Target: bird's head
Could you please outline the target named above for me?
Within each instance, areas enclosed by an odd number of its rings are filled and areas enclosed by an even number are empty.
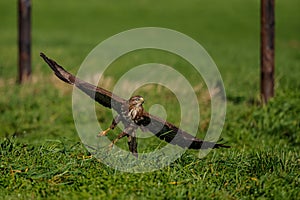
[[[129,99],[129,104],[130,106],[134,106],[137,107],[142,106],[142,105],[144,102],[144,100],[142,96],[134,96]]]

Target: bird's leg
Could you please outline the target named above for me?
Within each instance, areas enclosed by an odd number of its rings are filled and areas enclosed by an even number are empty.
[[[130,127],[127,129],[129,129],[127,133],[129,134],[127,134],[128,140],[128,144],[130,152],[136,157],[138,157],[137,148],[137,143],[136,132],[137,128],[135,127]]]
[[[125,136],[129,137],[128,138],[128,144],[130,152],[136,157],[138,157],[137,148],[137,143],[136,132],[137,128],[135,127],[129,126],[124,129],[124,131],[119,134],[116,139],[115,138],[109,146],[109,148],[112,148],[113,146],[117,141]]]
[[[109,148],[112,148],[115,143],[120,139],[127,135],[127,133],[123,131],[124,132],[122,132],[118,135],[116,139],[115,138],[109,146]]]
[[[136,157],[138,157],[137,146],[137,138],[136,138],[134,134],[134,136],[132,135],[128,135],[128,144],[130,152]]]
[[[118,135],[116,139],[115,138],[109,146],[110,148],[120,139],[127,135],[128,136],[132,133],[133,129],[131,126],[126,127],[119,135]]]
[[[101,132],[97,135],[98,137],[107,135],[107,133],[111,130],[113,130],[120,121],[120,117],[121,119],[120,115],[117,115],[113,120],[111,125],[110,126],[110,127],[105,130]]]

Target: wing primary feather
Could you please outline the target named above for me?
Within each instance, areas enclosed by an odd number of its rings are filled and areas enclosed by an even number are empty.
[[[74,85],[93,99],[102,105],[109,108],[112,108],[118,112],[118,113],[121,112],[121,106],[126,100],[116,95],[114,95],[110,92],[100,87],[95,86],[78,78],[72,74],[68,72],[61,66],[53,60],[47,57],[44,53],[40,53],[40,55],[53,71],[58,78],[67,83]]]
[[[143,113],[144,120],[142,124],[145,128],[154,134],[158,138],[174,145],[177,145],[183,148],[196,149],[222,148],[230,148],[230,146],[213,142],[205,141],[201,140],[186,132],[180,129],[174,125],[161,119],[146,112]],[[161,127],[160,129],[157,127]]]
[[[75,77],[64,69],[64,68],[59,65],[53,60],[48,58],[44,53],[40,53],[40,55],[48,65],[54,72],[57,77],[63,81],[70,84],[74,84],[75,80]]]

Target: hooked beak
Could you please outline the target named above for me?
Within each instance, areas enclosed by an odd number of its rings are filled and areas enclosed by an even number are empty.
[[[144,102],[144,98],[142,97],[139,98],[141,104],[145,103]]]

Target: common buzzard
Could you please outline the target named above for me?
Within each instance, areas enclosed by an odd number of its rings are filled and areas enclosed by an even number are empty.
[[[174,145],[177,145],[183,148],[196,149],[221,148],[230,148],[230,146],[207,141],[203,141],[180,129],[174,125],[146,112],[143,107],[144,99],[140,96],[133,96],[128,101],[100,87],[95,86],[80,79],[68,72],[53,60],[47,57],[45,54],[41,53],[40,55],[53,71],[58,78],[67,83],[75,86],[99,103],[104,106],[115,110],[118,114],[113,120],[111,126],[107,129],[98,134],[98,136],[103,136],[107,134],[109,130],[114,129],[119,122],[123,123],[125,128],[117,137],[116,139],[112,141],[111,146],[118,140],[126,136],[128,137],[128,143],[130,152],[137,157],[137,144],[136,131],[139,127],[143,131],[147,131],[151,132],[160,139]]]

